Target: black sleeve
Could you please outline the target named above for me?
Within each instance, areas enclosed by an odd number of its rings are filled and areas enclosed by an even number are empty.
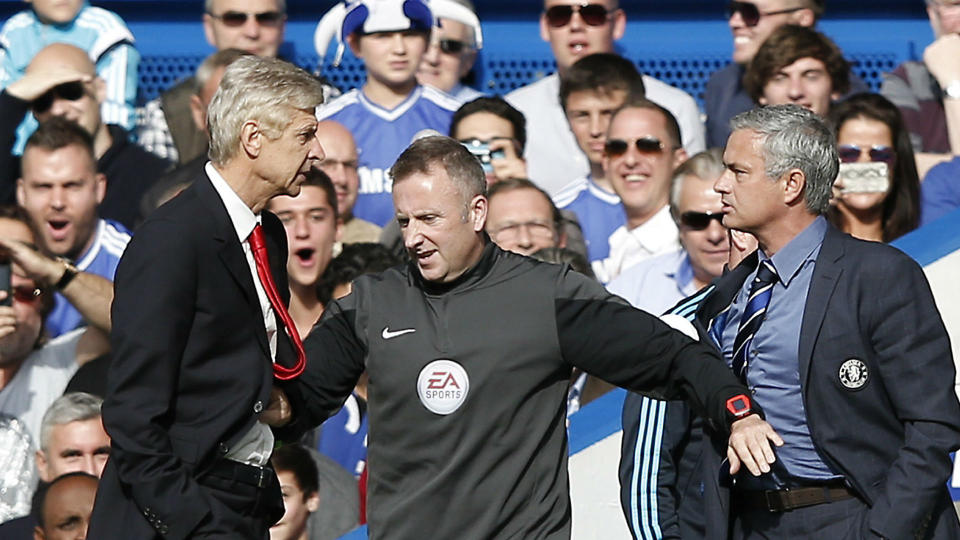
[[[630,306],[623,300],[606,292],[601,285],[567,268],[558,279],[555,297],[556,326],[562,355],[568,363],[613,384],[660,399],[685,399],[720,432],[729,432],[726,400],[749,392],[735,377],[714,349],[698,342],[671,328],[656,317]]]
[[[288,425],[275,431],[282,439],[297,440],[307,431],[317,426],[338,410],[354,388],[365,367],[366,346],[358,337],[355,330],[358,297],[362,294],[357,290],[356,283],[353,293],[328,305],[321,319],[303,342],[307,358],[306,368],[302,375],[291,382],[296,392],[296,399],[291,401],[294,416]]]
[[[23,120],[29,109],[29,103],[11,95],[5,89],[0,94],[0,204],[15,204],[15,195],[16,181],[20,175],[20,158],[12,154],[16,138],[16,132],[19,125]]]

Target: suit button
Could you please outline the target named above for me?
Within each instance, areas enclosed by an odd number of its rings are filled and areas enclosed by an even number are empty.
[[[218,445],[218,449],[221,454],[226,454],[229,452],[229,448],[225,443],[221,442]]]
[[[254,413],[258,414],[262,412],[263,408],[263,404],[261,400],[259,400],[255,402],[253,409]]]

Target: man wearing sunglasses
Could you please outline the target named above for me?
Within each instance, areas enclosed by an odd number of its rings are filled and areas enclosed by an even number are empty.
[[[276,57],[284,40],[285,24],[287,20],[285,0],[204,0],[203,26],[206,40],[217,51],[236,49],[254,55],[271,58]],[[166,91],[159,97],[147,102],[138,117],[137,138],[139,144],[155,155],[184,165],[199,156],[205,156],[207,151],[207,134],[193,123],[191,111],[191,103],[199,87],[196,75],[185,79]],[[328,85],[328,96],[339,95],[339,91]]]
[[[669,212],[679,231],[681,250],[653,257],[627,269],[607,285],[610,291],[623,297],[634,305],[651,313],[662,313],[677,302],[702,288],[721,275],[729,254],[727,230],[722,224],[722,207],[719,194],[713,191],[713,182],[725,171],[719,149],[714,149],[696,155],[679,166],[672,179],[669,196]]]
[[[86,272],[76,273],[72,279],[63,280],[73,271],[64,262],[43,255],[33,247],[34,236],[21,210],[11,206],[0,206],[0,263],[11,264],[10,293],[0,291],[0,413],[17,417],[25,424],[31,436],[34,450],[40,450],[43,432],[41,426],[44,412],[61,394],[80,363],[103,353],[102,339],[94,339],[94,333],[110,332],[109,308],[113,297],[111,283],[102,277]],[[76,331],[48,341],[43,330],[43,320],[52,307],[54,290],[59,291],[83,312],[95,327]]]
[[[909,61],[902,64],[893,71],[884,75],[881,93],[897,106],[900,110],[914,146],[917,167],[921,178],[935,165],[960,154],[960,0],[926,0],[926,8],[935,39],[924,51],[922,61]]]
[[[703,477],[705,485],[708,535],[733,521],[734,538],[958,538],[960,526],[945,483],[953,468],[948,454],[960,447],[960,407],[954,389],[955,370],[948,336],[921,266],[901,252],[882,243],[859,241],[830,226],[825,218],[838,165],[835,136],[821,118],[795,104],[761,107],[735,117],[723,158],[727,169],[713,186],[722,197],[724,226],[754,234],[760,249],[716,282],[714,292],[700,304],[694,323],[703,339],[713,340],[736,375],[745,382],[784,442],[769,473],[756,478],[736,474],[732,488],[719,452],[707,452]],[[714,438],[715,449],[723,448],[720,438]]]
[[[529,170],[529,177],[554,197],[570,183],[591,173],[589,160],[580,149],[559,103],[559,78],[580,58],[596,53],[615,53],[614,42],[623,37],[626,27],[626,17],[617,0],[545,0],[540,19],[541,38],[550,43],[557,67],[557,72],[507,94],[506,100],[523,113],[527,119],[528,141],[525,152]],[[667,108],[678,120],[683,135],[682,144],[691,154],[705,149],[703,126],[698,106],[690,95],[648,75],[642,75],[647,98]]]
[[[0,193],[11,191],[20,172],[20,158],[14,156],[12,148],[12,134],[16,128],[17,119],[28,111],[41,123],[55,117],[63,118],[78,125],[92,137],[97,172],[104,174],[109,180],[107,190],[100,205],[100,216],[120,222],[127,230],[135,227],[140,219],[139,202],[142,196],[171,165],[130,142],[129,132],[121,126],[103,121],[101,106],[106,95],[106,82],[97,76],[95,67],[83,50],[68,44],[58,43],[46,47],[33,58],[23,77],[6,88],[0,96],[0,139],[8,142],[5,148],[0,145]]]
[[[813,27],[824,12],[824,0],[749,0],[729,2],[727,10],[728,23],[733,39],[733,63],[713,73],[708,81],[704,95],[707,118],[707,145],[713,147],[723,147],[730,132],[729,121],[734,115],[751,109],[755,104],[742,82],[745,70],[764,41],[778,28],[786,24]],[[870,91],[865,83],[855,75],[851,75],[851,92]]]
[[[134,108],[136,99],[140,56],[134,45],[134,36],[117,14],[82,0],[31,0],[29,9],[10,17],[0,31],[0,89],[22,77],[35,55],[51,44],[59,42],[69,43],[81,49],[96,66],[96,74],[107,82],[101,104],[104,121],[132,130],[136,115]],[[18,131],[17,153],[22,150],[23,143],[36,126],[34,119],[27,118]]]
[[[476,60],[479,48],[477,37],[482,32],[470,0],[432,0],[430,6],[436,17],[438,25],[431,34],[431,41],[418,70],[417,77],[419,83],[433,86],[449,94],[463,104],[485,95],[462,82],[469,74]]]
[[[671,180],[675,170],[687,157],[686,151],[680,146],[680,129],[675,118],[668,110],[644,98],[633,97],[614,113],[611,118],[604,147],[603,168],[621,202],[627,221],[609,237],[609,254],[606,258],[592,262],[593,269],[601,283],[608,283],[626,269],[651,257],[679,250],[677,227],[670,215],[668,203]]]

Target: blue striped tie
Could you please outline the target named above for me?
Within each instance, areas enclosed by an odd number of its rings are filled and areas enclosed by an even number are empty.
[[[756,278],[751,286],[750,295],[747,302],[734,343],[733,368],[734,372],[741,380],[745,381],[749,350],[752,339],[764,320],[767,307],[771,298],[773,286],[777,279],[777,273],[770,260],[763,260],[760,265]]]

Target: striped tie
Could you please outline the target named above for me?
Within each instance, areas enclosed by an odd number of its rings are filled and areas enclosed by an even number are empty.
[[[734,372],[741,380],[745,381],[749,350],[752,339],[764,320],[764,316],[772,294],[772,288],[777,279],[777,273],[770,260],[763,260],[760,266],[756,278],[751,286],[750,295],[746,305],[734,343],[733,368]]]

